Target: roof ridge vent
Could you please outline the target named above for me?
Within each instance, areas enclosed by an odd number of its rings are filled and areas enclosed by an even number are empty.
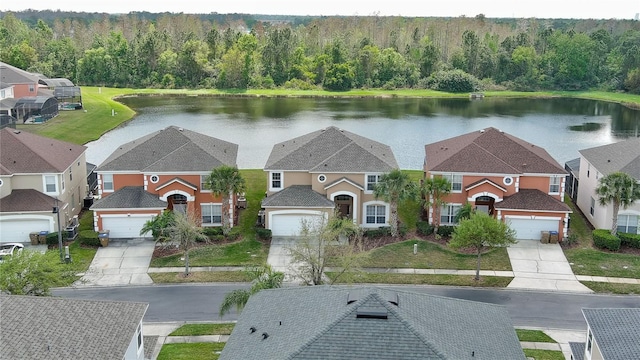
[[[387,309],[383,306],[359,306],[356,310],[356,318],[380,319],[388,319],[388,313]]]

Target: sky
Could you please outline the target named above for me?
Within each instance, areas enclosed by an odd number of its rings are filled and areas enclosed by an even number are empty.
[[[30,0],[25,4],[19,1],[1,1],[0,10],[7,11],[19,11],[28,9],[41,10],[57,10],[83,12],[127,13],[134,11],[189,13],[234,13],[284,15],[323,15],[327,16],[340,15],[350,16],[354,15],[365,16],[371,15],[388,16],[410,16],[421,17],[425,16],[472,17],[482,13],[488,18],[555,18],[634,19],[640,11],[640,0],[608,0],[604,1],[588,0],[445,0],[438,1],[420,0],[318,0],[314,1],[296,0],[237,0],[225,1],[187,0],[181,1],[127,0],[92,1],[82,0]]]

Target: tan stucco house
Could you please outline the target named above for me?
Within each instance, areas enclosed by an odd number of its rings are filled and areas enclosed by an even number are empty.
[[[57,197],[59,201],[61,229],[64,229],[81,210],[84,198],[87,193],[85,146],[78,145],[40,136],[23,131],[7,128],[0,130],[0,230],[2,242],[29,242],[29,233],[44,231],[53,232],[58,230],[57,215],[52,212]]]
[[[430,178],[438,176],[446,177],[451,184],[451,193],[445,198],[446,203],[440,210],[440,224],[451,225],[455,224],[455,216],[462,205],[468,202],[478,211],[484,211],[500,220],[508,223],[516,232],[516,238],[520,240],[530,239],[540,240],[543,232],[557,232],[559,239],[567,235],[570,208],[563,202],[566,170],[542,148],[492,127],[425,145],[424,177]],[[429,222],[434,223],[435,212],[432,208],[428,215]]]
[[[354,223],[362,227],[377,227],[388,226],[389,214],[389,204],[377,199],[373,195],[374,186],[379,180],[382,174],[398,168],[396,160],[390,147],[384,144],[332,126],[274,145],[264,169],[267,174],[267,195],[262,201],[265,228],[271,229],[273,236],[290,236],[299,234],[302,220],[311,220],[329,216],[335,209],[343,216],[352,219]]]
[[[571,360],[624,360],[640,358],[640,308],[592,308],[581,310],[587,324],[587,330],[585,342],[570,342]]]

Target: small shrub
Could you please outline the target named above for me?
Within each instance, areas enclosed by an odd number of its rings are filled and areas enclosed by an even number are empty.
[[[52,232],[54,233],[49,233],[46,237],[46,244],[49,245],[59,245],[58,242],[58,233],[56,232]],[[62,235],[62,239],[63,243],[67,239],[66,232],[63,232]]]
[[[438,231],[437,234],[443,237],[450,237],[451,235],[455,229],[455,226],[443,225],[438,227]]]
[[[223,234],[222,229],[221,227],[204,227],[203,229],[203,233],[208,236],[210,237],[216,235],[221,235]]]
[[[426,221],[418,221],[416,225],[418,235],[419,234],[425,236],[432,234],[434,229],[433,226]]]
[[[241,235],[241,228],[239,227],[236,227],[232,228],[227,236],[227,240],[231,241],[235,241],[239,239]]]
[[[640,234],[622,233],[617,233],[617,234],[621,241],[621,244],[632,248],[636,248],[640,249]]]
[[[368,229],[364,230],[363,235],[364,237],[371,238],[379,238],[384,236],[388,236],[391,234],[390,227],[379,227],[381,228],[373,229]]]
[[[263,240],[268,240],[272,238],[272,233],[270,229],[258,228],[256,228],[256,235],[258,239]]]
[[[208,236],[210,240],[210,241],[215,242],[221,242],[225,240],[225,236],[221,234],[219,235],[210,235]]]
[[[78,237],[78,241],[81,245],[94,247],[98,247],[100,246],[100,242],[98,237],[98,233],[92,230],[83,230],[79,232]]]
[[[605,229],[595,229],[592,233],[594,244],[597,247],[601,249],[607,249],[613,251],[618,251],[621,245],[621,241],[618,237],[611,234],[609,230]]]
[[[571,233],[563,242],[565,245],[570,246],[574,244],[577,244],[579,240],[579,238],[577,234]]]
[[[398,227],[398,235],[401,237],[405,237],[408,231],[408,227],[406,224],[402,223],[400,223]]]

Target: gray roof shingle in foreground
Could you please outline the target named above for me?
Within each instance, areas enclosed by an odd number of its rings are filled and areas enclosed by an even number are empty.
[[[590,327],[596,342],[605,360],[621,360],[640,359],[640,308],[602,308],[600,309],[582,309],[583,314],[589,327]]]
[[[0,336],[0,358],[5,359],[37,360],[48,359],[123,359],[136,330],[148,307],[147,303],[84,300],[47,297],[9,295],[0,295],[0,316],[2,324],[2,336]]]
[[[219,359],[444,359],[511,359],[525,359],[524,354],[506,309],[502,306],[403,291],[372,287],[339,287],[316,286],[263,290],[252,296],[243,311]]]
[[[118,190],[113,193],[98,200],[91,206],[91,210],[98,209],[150,209],[167,208],[167,202],[159,199],[158,196],[145,191],[142,186],[127,186]]]
[[[311,185],[292,185],[262,200],[262,207],[320,207],[324,208],[329,207],[333,207],[336,205],[323,195],[312,190]]]
[[[581,150],[579,151],[585,158],[592,165],[603,174],[607,175],[611,173],[620,171],[628,174],[637,180],[640,180],[640,138],[629,138],[629,139],[615,143]]]

